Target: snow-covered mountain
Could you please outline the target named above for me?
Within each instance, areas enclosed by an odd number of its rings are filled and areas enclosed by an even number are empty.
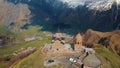
[[[71,27],[77,28],[83,30],[87,30],[89,28],[96,29],[94,30],[106,31],[110,31],[117,28],[118,30],[119,28],[119,26],[118,26],[120,22],[119,17],[120,19],[120,10],[119,8],[120,0],[8,0],[6,1],[11,2],[15,4],[15,5],[21,3],[27,4],[29,6],[29,10],[30,10],[33,17],[31,18],[32,20],[32,24],[39,24],[41,25],[46,24],[51,26],[52,29],[54,25],[57,28],[58,25],[61,28],[65,28],[63,27],[69,28],[67,27],[74,29]]]
[[[90,8],[88,9],[100,10],[101,11],[102,10],[103,11],[111,9],[112,4],[116,2],[116,4],[120,5],[118,4],[120,4],[120,0],[44,0],[48,3],[50,3],[54,6],[58,6],[60,3],[61,1],[63,4],[67,4],[69,6],[67,7],[74,8],[75,8],[79,6],[83,6],[86,5],[86,7]],[[9,0],[7,1],[11,1],[15,3],[24,2],[28,2],[26,3],[33,2],[42,3],[42,0]]]
[[[110,9],[113,3],[116,2],[118,4],[120,4],[120,0],[59,0],[63,2],[63,3],[67,3],[69,6],[70,7],[74,8],[78,6],[82,6],[87,5],[87,7],[91,8],[89,9],[102,10],[106,10]]]

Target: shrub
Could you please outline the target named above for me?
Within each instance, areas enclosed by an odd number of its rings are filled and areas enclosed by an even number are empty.
[[[6,61],[8,61],[12,58],[9,56],[5,56],[4,59]]]

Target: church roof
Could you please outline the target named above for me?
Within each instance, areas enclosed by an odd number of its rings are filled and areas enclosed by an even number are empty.
[[[78,33],[75,38],[78,39],[82,39],[82,37],[80,33]]]
[[[62,38],[63,37],[62,33],[57,33],[53,35],[55,36],[54,37],[58,38]]]

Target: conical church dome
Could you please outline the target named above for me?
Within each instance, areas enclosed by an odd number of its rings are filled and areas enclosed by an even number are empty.
[[[75,44],[78,43],[76,44],[81,43],[82,43],[82,37],[80,33],[78,33],[75,38]]]
[[[79,33],[78,33],[75,38],[79,40],[83,39],[82,38],[81,34]]]

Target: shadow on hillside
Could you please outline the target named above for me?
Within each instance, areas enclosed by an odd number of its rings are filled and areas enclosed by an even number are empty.
[[[43,27],[42,30],[43,31],[57,32],[61,32],[73,35],[74,34],[76,34],[78,32],[84,32],[88,29],[93,29],[99,31],[111,31],[115,29],[119,23],[117,22],[120,22],[120,10],[118,10],[118,14],[117,19],[115,19],[116,15],[117,9],[116,5],[114,4],[110,10],[101,12],[93,10],[89,10],[86,6],[87,5],[83,6],[79,6],[75,9],[67,8],[68,7],[64,4],[61,4],[59,8],[56,8],[51,5],[52,3],[53,2],[49,3],[46,3],[45,0],[38,0],[31,2],[22,1],[20,2],[25,3],[29,5],[29,9],[30,9],[32,13],[31,14],[32,16],[31,21],[32,23],[28,25],[26,25],[22,28],[26,28],[30,25],[34,25],[32,26],[39,25]]]

